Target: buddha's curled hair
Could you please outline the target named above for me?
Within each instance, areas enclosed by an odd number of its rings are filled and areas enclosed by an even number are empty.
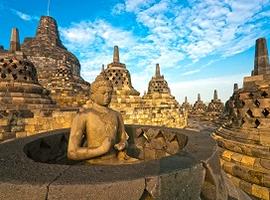
[[[91,94],[96,93],[94,92],[98,91],[99,87],[103,86],[113,89],[113,85],[112,85],[111,81],[107,80],[105,75],[103,71],[102,73],[99,74],[96,78],[94,82],[93,81],[90,87],[90,90]]]

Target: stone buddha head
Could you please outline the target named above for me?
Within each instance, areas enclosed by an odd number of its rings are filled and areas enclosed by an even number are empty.
[[[113,88],[113,87],[110,81],[106,79],[105,75],[102,73],[96,77],[95,81],[91,84],[90,90],[91,94],[90,97],[92,101],[99,105],[103,106],[107,106],[110,104],[112,96]]]

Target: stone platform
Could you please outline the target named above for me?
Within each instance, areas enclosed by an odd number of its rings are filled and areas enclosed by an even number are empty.
[[[47,199],[137,199],[199,199],[201,195],[205,199],[227,199],[228,194],[223,179],[221,175],[215,143],[209,135],[209,132],[197,132],[180,129],[167,129],[166,130],[173,131],[183,141],[181,151],[175,154],[168,156],[135,164],[119,165],[82,165],[82,163],[67,162],[65,155],[69,129],[64,129],[1,143],[0,148],[0,199]],[[134,138],[138,132],[139,126],[131,125],[127,125],[126,129],[129,135]],[[32,153],[35,152],[37,156],[35,159]],[[50,159],[50,155],[53,155],[53,159]],[[188,137],[188,141],[184,138]],[[38,160],[36,158],[44,158]]]

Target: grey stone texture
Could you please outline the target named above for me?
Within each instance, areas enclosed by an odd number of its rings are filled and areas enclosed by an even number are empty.
[[[0,199],[104,199],[145,199],[149,198],[156,199],[199,199],[206,172],[200,161],[203,160],[211,165],[216,164],[216,161],[208,162],[216,148],[214,141],[210,138],[208,133],[199,134],[195,132],[178,129],[167,129],[180,134],[187,135],[189,139],[183,151],[160,159],[150,160],[134,164],[118,165],[86,165],[79,162],[68,163],[64,154],[63,149],[59,148],[61,142],[66,144],[68,130],[65,129],[20,139],[5,142],[0,144]],[[136,129],[141,128],[138,126],[127,126],[127,132],[132,135],[136,133]],[[37,157],[45,158],[37,160]],[[208,145],[202,145],[207,142]]]
[[[255,54],[254,65],[254,69],[252,73],[252,75],[257,75],[266,74],[270,73],[269,62],[268,54],[267,43],[265,38],[260,38],[256,40],[256,47]]]

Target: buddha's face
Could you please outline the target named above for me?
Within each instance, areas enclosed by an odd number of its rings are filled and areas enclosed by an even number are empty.
[[[108,106],[110,104],[112,95],[112,88],[104,86],[101,86],[96,92],[91,95],[94,102],[100,105],[104,106]]]

